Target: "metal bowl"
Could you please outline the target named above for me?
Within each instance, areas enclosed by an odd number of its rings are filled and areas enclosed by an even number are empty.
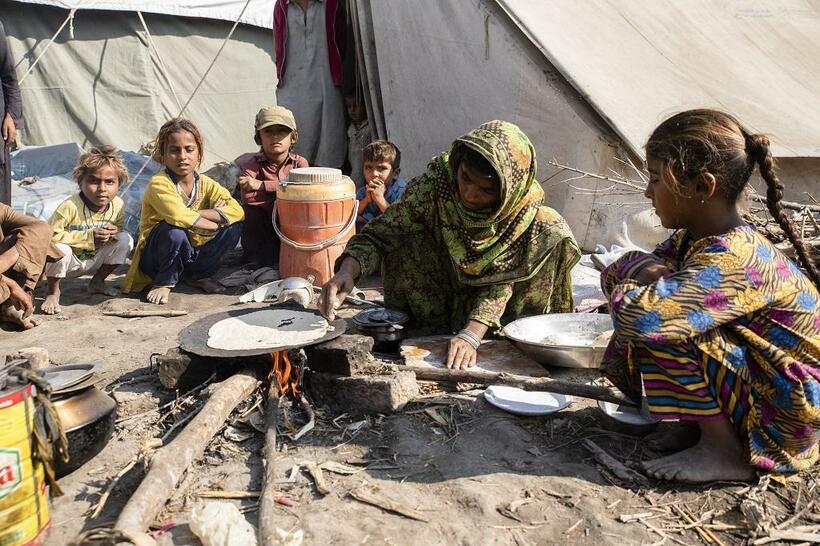
[[[528,317],[516,320],[505,326],[503,330],[504,335],[526,354],[542,365],[575,368],[599,368],[606,348],[606,343],[601,343],[601,335],[614,328],[612,320],[609,315],[603,314],[575,313],[563,313]]]

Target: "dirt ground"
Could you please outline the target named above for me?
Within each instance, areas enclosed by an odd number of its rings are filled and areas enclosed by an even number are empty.
[[[624,483],[594,458],[582,441],[591,440],[621,462],[633,463],[658,455],[640,438],[605,430],[592,402],[576,399],[570,407],[550,417],[519,418],[487,405],[479,391],[445,392],[425,384],[424,395],[399,414],[360,416],[319,411],[316,429],[295,443],[285,439],[275,464],[287,505],[276,506],[278,526],[287,531],[303,530],[305,544],[699,544],[751,544],[753,536],[776,537],[776,526],[798,533],[816,532],[820,518],[815,507],[817,475],[809,473],[787,483],[764,479],[761,484],[721,483],[701,487],[671,486],[655,482],[644,485]],[[184,326],[211,313],[226,310],[235,304],[236,296],[207,295],[184,289],[172,294],[169,307],[189,310],[186,317],[125,319],[101,315],[107,298],[85,293],[85,279],[66,282],[62,316],[44,317],[44,324],[27,332],[0,331],[0,355],[31,345],[47,348],[53,363],[97,362],[101,388],[118,398],[119,422],[113,439],[99,455],[60,482],[65,495],[54,499],[52,524],[46,546],[68,545],[81,531],[112,523],[143,475],[142,464],[131,469],[117,483],[98,517],[89,517],[109,482],[138,456],[140,443],[160,435],[203,404],[199,396],[184,396],[161,388],[150,356],[177,346],[177,334]],[[244,441],[220,434],[190,469],[158,521],[160,544],[200,545],[186,523],[195,503],[219,499],[199,497],[214,491],[253,492],[261,487],[263,436],[257,433]],[[353,474],[324,473],[332,492],[320,495],[308,473],[293,467],[308,462],[344,462],[361,470]],[[428,522],[417,521],[352,499],[348,492],[363,487],[421,513]],[[256,499],[227,500],[241,508],[249,522],[256,524]],[[668,432],[676,436],[681,429],[668,426]],[[178,403],[153,411],[178,397]],[[239,409],[252,407],[255,397]],[[44,295],[38,290],[38,306]]]

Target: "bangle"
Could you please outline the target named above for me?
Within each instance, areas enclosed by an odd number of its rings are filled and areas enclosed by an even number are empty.
[[[476,334],[471,331],[467,329],[463,329],[458,332],[459,333],[455,336],[465,341],[469,344],[477,351],[481,344],[481,339]]]

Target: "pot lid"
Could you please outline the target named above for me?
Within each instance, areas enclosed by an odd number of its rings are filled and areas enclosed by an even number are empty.
[[[377,307],[362,311],[353,317],[354,323],[359,326],[387,326],[397,324],[401,325],[405,323],[409,320],[409,316],[405,313],[401,311],[382,307]]]
[[[42,368],[38,370],[44,378],[51,386],[53,391],[59,391],[82,382],[88,379],[93,375],[95,365],[91,364],[70,364],[68,365],[54,366]]]

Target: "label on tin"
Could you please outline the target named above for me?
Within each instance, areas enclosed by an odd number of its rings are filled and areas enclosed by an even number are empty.
[[[11,493],[22,482],[22,471],[21,454],[19,449],[0,449],[0,499]]]

